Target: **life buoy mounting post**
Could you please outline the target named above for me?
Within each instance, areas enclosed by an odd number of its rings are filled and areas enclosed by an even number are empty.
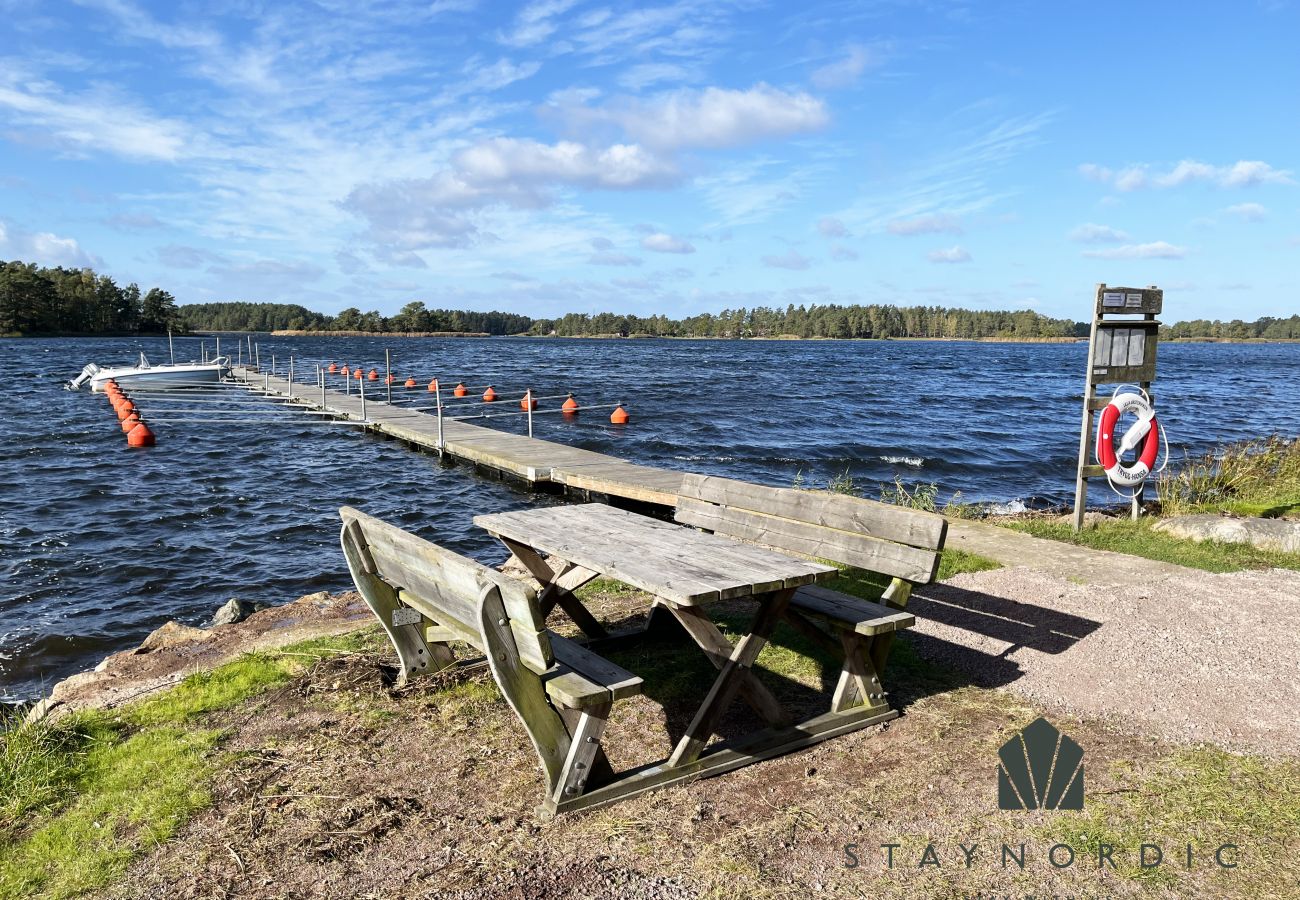
[[[1140,513],[1143,483],[1150,472],[1159,449],[1159,428],[1154,411],[1151,390],[1155,377],[1159,322],[1155,318],[1163,309],[1163,292],[1154,285],[1146,288],[1117,287],[1099,284],[1096,292],[1089,342],[1077,472],[1073,524],[1075,532],[1082,529],[1089,478],[1109,478],[1111,483],[1133,487],[1131,514],[1135,520]],[[1113,397],[1098,396],[1098,385],[1137,385],[1140,392],[1119,392]],[[1116,439],[1115,428],[1124,413],[1134,414],[1138,420]],[[1138,459],[1128,466],[1120,462],[1126,452],[1138,448]],[[1102,412],[1101,428],[1094,427],[1097,413]]]

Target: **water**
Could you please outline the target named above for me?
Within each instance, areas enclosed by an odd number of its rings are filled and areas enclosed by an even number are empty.
[[[10,381],[0,399],[0,694],[25,699],[109,653],[130,646],[169,618],[198,625],[230,596],[273,603],[350,584],[337,541],[337,507],[350,503],[485,562],[500,561],[505,553],[470,522],[476,514],[558,502],[413,451],[400,443],[305,421],[249,425],[159,424],[157,448],[130,451],[103,396],[61,390],[86,362],[122,364],[143,348],[157,363],[167,359],[166,339],[0,340],[0,360]],[[320,361],[383,367],[385,347],[393,350],[395,371],[424,383],[431,377],[542,395],[572,390],[585,403],[626,402],[634,417],[627,427],[610,426],[606,409],[567,423],[554,415],[536,416],[537,436],[657,466],[788,485],[797,477],[816,487],[847,471],[869,497],[891,478],[938,483],[941,499],[958,490],[967,501],[1065,503],[1072,497],[1085,345],[910,342],[787,342],[261,338],[262,362],[295,354],[299,371]],[[1158,404],[1177,457],[1226,441],[1270,433],[1300,434],[1300,345],[1185,344],[1160,347]],[[491,426],[523,430],[523,416],[495,419]],[[186,340],[177,358],[197,355],[198,341]],[[1111,496],[1098,484],[1093,499]]]

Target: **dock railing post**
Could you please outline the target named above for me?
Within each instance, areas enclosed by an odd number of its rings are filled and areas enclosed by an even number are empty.
[[[392,400],[391,393],[392,389],[391,360],[390,350],[386,348],[385,352],[386,356],[386,364],[385,381],[387,393],[387,402],[391,405]]]
[[[288,399],[292,402],[293,396],[294,361],[293,355],[291,355],[288,368],[288,380],[289,384],[288,391]]]
[[[525,403],[527,411],[527,415],[528,437],[533,438],[533,403],[531,395],[531,387],[526,392],[525,399]]]
[[[318,376],[321,392],[321,409],[326,410],[326,381],[325,370],[318,366]]]
[[[243,366],[243,341],[237,341],[237,366],[242,369]]]
[[[254,345],[253,357],[255,369],[260,371],[260,341]]]
[[[200,361],[202,365],[206,363],[206,342],[201,340],[201,357]]]
[[[443,453],[444,449],[443,420],[443,407],[440,396],[440,381],[435,379],[435,402],[437,414],[437,447],[439,454]]]
[[[366,420],[366,399],[364,389],[365,378],[358,380],[361,406],[361,414],[363,422]]]
[[[174,348],[172,332],[169,328],[168,335],[170,363],[175,366]]]
[[[215,358],[220,358],[221,354],[220,347],[220,338],[218,335],[215,339]]]

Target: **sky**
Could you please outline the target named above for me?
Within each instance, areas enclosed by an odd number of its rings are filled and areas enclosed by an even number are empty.
[[[168,288],[182,303],[218,300],[292,301],[331,314],[351,305],[390,314],[414,298],[436,307],[507,310],[537,316],[603,311],[674,317],[757,305],[887,303],[1037,310],[1051,316],[1088,319],[1096,283],[1165,287],[1165,319],[1247,318],[1300,312],[1300,5],[1282,0],[1206,3],[710,2],[616,4],[597,0],[550,0],[521,4],[444,0],[386,3],[0,0],[0,258],[96,268],[123,282]]]

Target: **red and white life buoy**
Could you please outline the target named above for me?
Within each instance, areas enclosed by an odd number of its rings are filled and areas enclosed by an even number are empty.
[[[1159,452],[1159,428],[1152,406],[1146,397],[1136,393],[1127,392],[1116,394],[1102,412],[1096,445],[1096,459],[1113,485],[1134,486],[1141,484],[1151,472]],[[1124,433],[1117,447],[1114,437],[1115,427],[1124,412],[1137,415],[1137,421]],[[1123,455],[1138,445],[1145,436],[1146,441],[1140,458],[1130,466],[1125,466],[1120,462]]]

